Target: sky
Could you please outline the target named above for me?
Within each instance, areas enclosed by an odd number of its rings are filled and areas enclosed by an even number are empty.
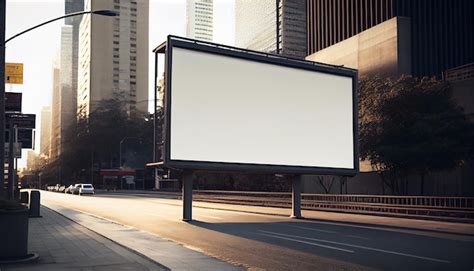
[[[9,42],[6,47],[6,62],[16,62],[24,64],[24,83],[20,85],[6,84],[6,91],[19,92],[23,93],[22,109],[24,113],[36,114],[36,136],[35,151],[39,153],[41,118],[41,109],[45,106],[51,105],[52,81],[52,71],[53,61],[59,53],[61,27],[65,22],[61,20],[46,25],[25,34]],[[186,0],[150,0],[149,20],[149,99],[153,97],[154,57],[151,50],[164,41],[169,34],[185,36],[186,32]],[[64,0],[6,0],[7,7],[6,14],[6,39],[28,28],[54,18],[64,15]],[[234,0],[214,0],[214,42],[230,45],[234,45]],[[22,157],[18,162],[19,168],[26,167],[27,150],[23,150]],[[152,110],[152,101],[150,101],[149,110]],[[159,63],[164,63],[161,58]]]

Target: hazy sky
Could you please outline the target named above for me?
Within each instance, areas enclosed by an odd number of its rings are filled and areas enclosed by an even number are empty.
[[[6,85],[6,91],[23,92],[23,113],[31,113],[36,114],[36,124],[37,128],[36,135],[36,151],[39,151],[41,108],[51,104],[52,80],[52,62],[59,52],[61,27],[65,22],[61,20],[44,26],[15,39],[8,43],[6,49],[6,62],[15,62],[24,63],[24,85]],[[149,47],[150,51],[149,66],[149,97],[153,98],[153,79],[154,69],[152,49],[165,40],[168,34],[186,36],[186,0],[150,0],[149,29]],[[7,0],[6,23],[6,39],[30,27],[51,19],[64,15],[64,0]],[[214,0],[214,42],[233,45],[234,41],[234,0]],[[24,167],[26,163],[26,152],[24,149],[22,157],[19,161],[19,167]]]

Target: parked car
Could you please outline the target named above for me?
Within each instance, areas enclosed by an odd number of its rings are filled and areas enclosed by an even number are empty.
[[[60,184],[56,184],[53,189],[54,192],[59,192]]]
[[[60,185],[62,186],[59,186],[58,191],[59,192],[63,193],[66,187],[64,185]]]
[[[93,184],[79,184],[78,189],[78,194],[81,195],[85,194],[89,194],[93,195],[94,193],[94,189],[92,185]]]
[[[81,185],[82,184],[74,184],[74,185],[70,190],[71,194],[77,194],[79,193],[79,189]]]
[[[73,193],[74,185],[72,185],[68,186],[66,189],[65,187],[64,193],[68,193],[72,194]]]

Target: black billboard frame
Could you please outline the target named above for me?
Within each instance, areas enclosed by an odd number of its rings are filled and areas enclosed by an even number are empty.
[[[165,136],[163,152],[163,167],[185,170],[200,171],[212,171],[229,172],[236,171],[252,173],[259,173],[299,175],[305,174],[310,175],[329,175],[354,176],[359,173],[359,143],[357,82],[358,74],[357,70],[343,67],[298,59],[244,49],[225,45],[201,41],[192,39],[169,35],[166,42],[155,49],[155,53],[165,53],[165,68],[164,119],[164,128]],[[353,168],[342,168],[297,166],[245,163],[239,163],[185,160],[172,160],[170,156],[171,124],[171,108],[172,54],[174,47],[241,59],[262,63],[282,66],[292,68],[314,71],[352,78],[353,134]]]

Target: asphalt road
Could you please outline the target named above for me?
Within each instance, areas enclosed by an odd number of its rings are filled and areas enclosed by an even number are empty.
[[[371,269],[392,270],[474,270],[474,236],[419,231],[381,226],[363,226],[359,224],[341,223],[313,220],[298,220],[277,216],[218,210],[203,208],[193,208],[193,217],[195,221],[188,223],[181,221],[182,208],[181,201],[162,197],[158,195],[122,194],[98,194],[94,196],[80,196],[49,192],[42,192],[42,204],[52,204],[100,216],[162,236],[228,262],[240,264],[250,269],[281,270],[367,270]]]

